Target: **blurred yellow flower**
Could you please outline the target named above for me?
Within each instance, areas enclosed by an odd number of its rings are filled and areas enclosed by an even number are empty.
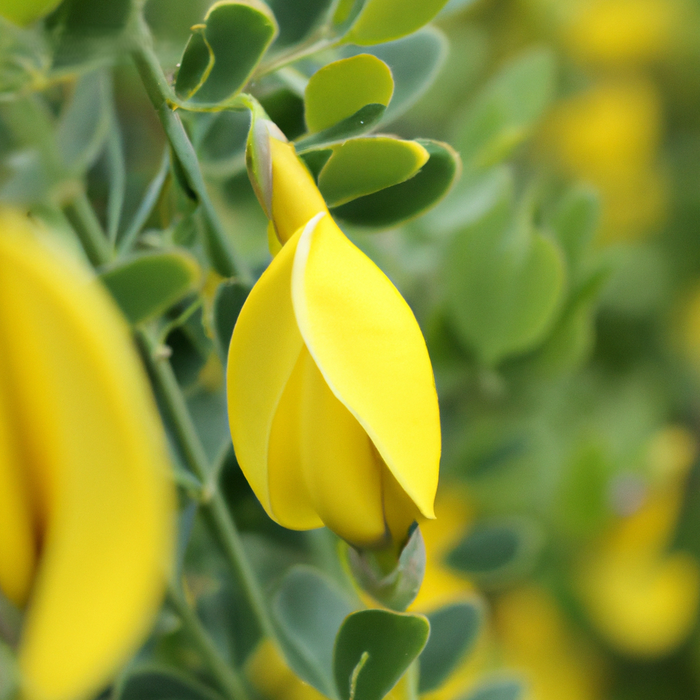
[[[638,78],[620,80],[607,80],[561,103],[553,112],[548,133],[556,157],[567,175],[589,181],[601,191],[603,202],[603,240],[610,241],[634,238],[647,231],[663,216],[667,197],[665,179],[657,163],[657,155],[662,133],[661,103],[656,88],[650,83]]]
[[[425,343],[412,311],[385,275],[345,237],[328,213],[319,191],[291,145],[269,136],[272,172],[270,212],[282,248],[254,287],[239,316],[230,344],[227,375],[229,418],[234,447],[241,468],[270,517],[288,529],[311,529],[325,524],[349,543],[362,547],[380,547],[403,540],[411,523],[420,516],[432,519],[440,453],[439,414],[432,370]]]
[[[578,573],[578,583],[582,600],[587,608],[592,621],[608,642],[624,653],[632,656],[652,658],[669,654],[686,639],[695,625],[700,599],[700,566],[695,558],[683,551],[667,551],[673,536],[683,498],[684,478],[693,461],[696,449],[692,437],[681,428],[667,428],[657,434],[651,442],[649,453],[651,477],[650,492],[642,506],[634,513],[618,521],[595,550],[584,557]]]
[[[505,663],[515,670],[523,672],[531,688],[527,698],[535,700],[593,700],[602,696],[600,689],[600,670],[595,658],[585,646],[571,634],[555,600],[543,587],[533,583],[506,593],[496,601],[494,615],[496,632]]]
[[[4,211],[0,215],[0,505],[0,591],[25,612],[17,654],[25,698],[32,700],[71,700],[96,692],[140,641],[160,600],[169,561],[173,497],[169,483],[165,441],[145,376],[130,341],[128,328],[97,283],[71,260],[50,251],[35,236],[24,217]]]
[[[680,16],[678,3],[674,0],[585,0],[576,3],[563,30],[565,44],[574,58],[584,63],[611,65],[644,63],[657,59],[667,53],[676,35]]]

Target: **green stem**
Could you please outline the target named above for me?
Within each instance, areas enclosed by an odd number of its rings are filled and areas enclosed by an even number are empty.
[[[83,190],[63,208],[64,213],[76,232],[91,264],[96,267],[106,264],[112,259],[112,250],[91,204]]]
[[[205,452],[189,412],[186,402],[168,359],[159,349],[157,341],[145,331],[137,331],[136,335],[152,378],[160,394],[167,417],[174,431],[183,456],[191,470],[205,484],[210,469]],[[263,592],[246,555],[240,535],[219,489],[208,492],[209,499],[202,504],[203,510],[239,582],[263,634],[272,639],[276,639],[276,632],[268,612]]]
[[[193,608],[187,601],[184,591],[172,584],[168,591],[168,600],[178,614],[189,637],[197,647],[199,653],[222,690],[230,700],[248,700],[249,696],[244,683],[237,673],[226,661],[221,655]]]
[[[212,266],[224,277],[232,277],[238,274],[237,265],[225,231],[207,191],[196,153],[179,117],[170,106],[173,95],[153,48],[150,33],[141,19],[138,44],[131,52],[147,93],[158,115],[169,143],[179,162],[189,185],[199,201],[205,224],[207,249]]]

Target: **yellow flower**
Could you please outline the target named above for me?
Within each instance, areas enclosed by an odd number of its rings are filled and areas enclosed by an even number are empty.
[[[675,0],[583,0],[571,15],[570,21],[564,31],[566,44],[573,55],[582,62],[611,65],[641,63],[659,58],[670,49],[674,38],[677,34],[679,18],[679,6]]]
[[[144,636],[162,592],[171,545],[172,494],[168,482],[164,439],[144,373],[132,348],[126,325],[96,281],[69,259],[52,252],[34,236],[25,218],[0,212],[0,487],[0,591],[25,612],[17,652],[24,697],[33,700],[71,700],[96,692]]]
[[[431,365],[421,331],[409,307],[385,275],[347,239],[329,215],[319,191],[290,144],[270,136],[271,172],[271,201],[266,204],[282,247],[253,289],[242,310],[231,340],[227,373],[229,417],[234,447],[242,470],[270,517],[289,529],[309,529],[326,525],[353,545],[378,548],[404,538],[410,523],[421,515],[432,519],[440,452],[439,412]]]
[[[692,436],[678,428],[667,428],[656,435],[650,445],[649,458],[653,489],[642,506],[634,513],[617,522],[596,549],[583,558],[579,571],[579,589],[592,621],[607,641],[625,654],[645,658],[660,657],[673,651],[686,639],[695,626],[700,598],[700,566],[694,557],[683,551],[666,551],[673,537],[684,494],[684,478],[693,462],[696,448]]]

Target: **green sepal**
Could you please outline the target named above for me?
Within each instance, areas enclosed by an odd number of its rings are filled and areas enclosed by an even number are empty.
[[[133,325],[137,325],[162,314],[169,308],[195,290],[199,283],[201,275],[198,264],[190,254],[184,251],[164,252],[136,254],[111,266],[100,273],[100,279],[109,290],[127,319]]]
[[[425,544],[419,527],[415,524],[406,543],[397,556],[393,549],[385,552],[370,550],[359,550],[346,545],[346,555],[349,568],[359,586],[381,604],[397,612],[404,612],[415,599],[420,589],[425,573],[426,559]]]
[[[341,700],[381,700],[396,684],[404,673],[425,647],[430,631],[430,624],[425,616],[376,609],[358,611],[348,616],[338,632],[333,653],[334,675],[337,689]]]
[[[418,216],[439,202],[448,192],[461,171],[461,162],[458,154],[448,145],[441,142],[418,138],[417,142],[426,149],[430,157],[417,174],[406,181],[334,208],[332,214],[336,217],[354,225],[378,228],[386,228],[394,226]]]

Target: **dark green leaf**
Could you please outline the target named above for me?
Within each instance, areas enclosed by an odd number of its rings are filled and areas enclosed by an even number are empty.
[[[481,605],[476,603],[462,602],[443,607],[427,615],[430,625],[430,637],[420,657],[419,693],[423,693],[438,689],[457,666],[476,641],[482,622],[483,614]]]
[[[217,348],[222,361],[226,361],[230,341],[236,321],[249,292],[249,287],[237,281],[233,280],[224,282],[218,286],[215,296],[213,307],[213,322]]]
[[[56,141],[64,168],[69,173],[75,176],[81,175],[93,165],[103,148],[111,123],[111,111],[108,81],[102,71],[95,71],[84,76],[77,81],[71,101],[61,115],[56,134]]]
[[[446,59],[448,50],[448,41],[444,34],[434,27],[427,27],[414,34],[398,40],[364,49],[349,47],[344,50],[344,55],[355,55],[364,51],[375,55],[390,67],[394,82],[394,93],[383,119],[384,123],[390,122],[403,114],[426,92],[439,73]]]
[[[329,128],[309,136],[299,139],[295,144],[297,152],[301,154],[312,148],[315,149],[346,140],[352,137],[360,135],[372,129],[382,118],[386,110],[385,106],[381,104],[370,104],[364,106],[353,115]],[[328,150],[329,156],[332,151]]]
[[[316,181],[321,171],[332,155],[333,151],[329,148],[317,150],[311,150],[304,152],[299,153]]]
[[[476,577],[483,583],[493,582],[516,575],[532,563],[540,544],[539,532],[530,524],[524,521],[503,523],[479,524],[471,530],[447,556],[447,565]]]
[[[274,17],[267,6],[259,0],[246,0],[230,1],[224,0],[214,4],[206,15],[203,28],[196,29],[183,55],[175,86],[178,96],[197,105],[214,105],[227,101],[244,87],[257,64],[276,35],[277,29]]]
[[[190,254],[182,252],[140,254],[119,262],[101,273],[100,278],[109,290],[129,322],[134,325],[158,316],[193,291],[199,282],[200,272],[198,265]]]
[[[355,199],[401,183],[414,176],[428,159],[429,155],[421,145],[413,141],[404,141],[391,137],[375,136],[351,139],[332,147],[332,155],[321,171],[318,178],[319,189],[330,207],[338,206]]]
[[[554,95],[555,83],[555,59],[549,50],[538,49],[529,51],[507,64],[486,86],[471,104],[467,114],[458,120],[454,145],[460,151],[466,167],[480,168],[489,167],[508,157],[515,147],[529,137]]]
[[[143,670],[129,676],[123,686],[120,696],[120,700],[220,700],[220,696],[205,686],[181,675],[175,671],[169,670],[155,669],[151,670]]]
[[[244,157],[247,137],[250,126],[250,112],[221,111],[211,114],[197,114],[202,117],[212,117],[200,139],[197,148],[201,166],[208,176],[219,177],[225,177],[241,170],[244,164]]]
[[[132,7],[132,0],[64,0],[53,15],[45,21],[50,30],[54,46],[53,61],[54,67],[61,68],[81,63],[87,60],[116,55],[119,50],[123,31],[127,25]]]
[[[284,654],[288,663],[297,675],[328,697],[335,697],[333,667],[333,644],[343,620],[353,611],[353,607],[343,594],[326,578],[316,570],[305,566],[296,566],[285,576],[273,601],[272,611],[279,630]]]
[[[415,217],[432,207],[448,192],[460,170],[460,162],[458,154],[449,146],[440,142],[421,139],[416,141],[427,150],[430,156],[428,161],[415,176],[404,182],[340,206],[333,209],[333,215],[352,224],[370,227],[390,227]]]
[[[381,700],[394,686],[425,646],[430,632],[430,624],[424,616],[396,613],[384,610],[373,609],[359,611],[347,617],[339,630],[335,643],[333,663],[336,686],[342,700]]]
[[[279,35],[274,44],[274,49],[284,48],[297,43],[304,39],[324,18],[332,3],[332,0],[295,0],[291,2],[287,0],[266,0],[272,10],[279,26]]]
[[[525,689],[522,683],[516,680],[497,680],[482,685],[473,692],[467,696],[464,700],[519,700],[523,697]]]

